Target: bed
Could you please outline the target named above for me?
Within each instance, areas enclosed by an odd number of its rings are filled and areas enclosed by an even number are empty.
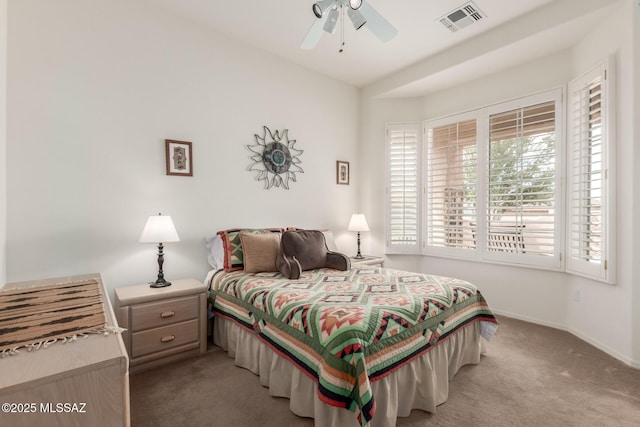
[[[413,408],[432,412],[448,398],[449,381],[463,365],[479,363],[485,341],[490,339],[497,327],[496,320],[483,296],[473,284],[458,279],[370,266],[355,265],[345,271],[322,268],[304,271],[297,280],[289,280],[277,271],[251,272],[237,268],[213,270],[207,279],[214,318],[213,341],[235,359],[235,363],[259,375],[261,385],[268,387],[271,395],[290,398],[290,410],[300,416],[314,418],[316,426],[364,426],[381,427],[394,426],[398,417],[407,417]]]

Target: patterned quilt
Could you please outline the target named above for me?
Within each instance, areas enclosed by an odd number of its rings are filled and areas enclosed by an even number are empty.
[[[345,271],[322,269],[303,272],[299,280],[288,280],[278,273],[247,274],[242,271],[218,272],[212,279],[210,297],[214,312],[253,332],[273,349],[293,363],[318,384],[318,396],[325,403],[355,411],[361,424],[365,426],[374,415],[376,405],[369,384],[418,357],[463,326],[481,320],[481,331],[488,331],[484,338],[489,339],[497,323],[486,301],[475,286],[465,281],[446,277],[364,266]]]

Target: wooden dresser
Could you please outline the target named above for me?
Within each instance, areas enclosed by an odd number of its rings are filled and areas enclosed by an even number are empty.
[[[130,357],[131,373],[147,369],[185,357],[201,354],[206,351],[206,332],[207,326],[206,317],[207,291],[203,283],[195,279],[173,280],[171,286],[160,288],[152,288],[147,284],[122,287],[115,289],[115,309],[120,325],[128,330],[122,335]]]
[[[22,426],[29,427],[43,425],[50,427],[91,426],[130,426],[128,358],[121,334],[92,334],[71,343],[54,343],[47,348],[34,351],[21,350],[19,354],[0,358],[0,402],[3,406],[0,415],[0,426]],[[118,326],[113,311],[99,273],[24,282],[8,283],[1,289],[24,288],[85,280],[93,278],[99,280],[107,326]]]

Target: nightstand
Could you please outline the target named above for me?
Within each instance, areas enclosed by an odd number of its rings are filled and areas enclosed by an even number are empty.
[[[207,326],[206,317],[207,291],[202,282],[194,279],[172,280],[172,285],[164,288],[152,288],[147,284],[115,288],[115,310],[119,325],[127,330],[122,334],[130,359],[130,372],[133,373],[186,357],[204,353],[207,347],[206,334]]]
[[[350,258],[352,265],[379,265],[380,267],[384,267],[384,259],[383,257],[371,256],[363,255],[363,259],[358,259],[354,257],[350,257]]]

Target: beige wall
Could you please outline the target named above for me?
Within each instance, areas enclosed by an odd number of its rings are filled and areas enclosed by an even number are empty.
[[[630,15],[632,21],[631,26],[633,34],[632,48],[633,56],[633,71],[632,73],[635,77],[633,84],[634,103],[633,106],[634,116],[633,121],[635,125],[632,138],[633,144],[633,165],[640,165],[640,76],[640,42],[640,1],[635,0],[635,6],[631,5],[634,10]],[[635,278],[634,286],[632,290],[633,294],[632,303],[632,315],[633,359],[640,362],[640,279],[640,264],[637,260],[640,259],[640,244],[636,243],[633,248],[632,258],[636,260],[633,264],[632,278]],[[634,189],[633,200],[633,218],[635,218],[632,238],[634,242],[640,242],[640,222],[636,219],[640,217],[640,168],[634,167],[633,172],[632,184]]]
[[[634,255],[638,250],[638,241],[631,238],[632,234],[625,232],[634,228],[634,214],[633,179],[635,166],[633,162],[634,102],[632,89],[637,83],[638,77],[633,71],[634,52],[632,36],[633,26],[629,11],[633,4],[633,0],[625,0],[592,32],[572,49],[572,67],[575,77],[610,55],[614,56],[615,68],[614,74],[616,117],[615,139],[616,147],[616,170],[611,173],[616,178],[617,206],[616,212],[617,240],[616,250],[617,282],[615,286],[606,285],[577,277],[571,277],[569,284],[570,295],[580,294],[580,302],[570,300],[567,305],[569,329],[577,335],[589,340],[611,353],[632,360],[632,314],[634,310],[632,299],[634,288],[640,284],[633,274],[634,264]],[[604,305],[617,308],[612,310],[606,323],[593,314]],[[640,365],[640,360],[634,360]]]
[[[164,270],[167,279],[192,277],[203,280],[208,269],[204,239],[221,229],[233,227],[324,227],[333,229],[339,244],[348,246],[354,239],[346,230],[351,214],[357,211],[358,179],[352,179],[349,186],[335,185],[336,160],[351,161],[352,173],[358,170],[358,90],[222,36],[194,22],[179,18],[146,2],[63,0],[52,2],[21,0],[9,2],[8,131],[8,209],[7,274],[9,281],[100,271],[108,288],[154,280],[157,270],[155,245],[137,243],[147,216],[161,213],[171,215],[182,241],[166,245]],[[254,134],[262,134],[263,126],[276,130],[288,129],[289,138],[297,141],[303,171],[289,187],[265,190],[248,168],[252,162],[246,145],[255,144]],[[165,138],[193,142],[194,177],[175,177],[165,175]]]
[[[7,189],[6,178],[6,121],[7,117],[6,104],[7,40],[7,0],[0,0],[0,287],[2,287],[6,280],[6,193]]]
[[[387,265],[464,278],[477,284],[486,296],[494,309],[500,313],[570,331],[625,362],[640,367],[639,342],[640,283],[637,262],[640,247],[637,222],[640,178],[634,166],[638,164],[637,115],[637,91],[640,75],[637,71],[638,55],[638,17],[632,22],[630,8],[637,9],[636,0],[620,0],[597,11],[600,15],[590,36],[581,36],[572,45],[541,58],[532,50],[530,60],[470,81],[464,81],[420,97],[388,99],[380,98],[398,88],[411,87],[411,82],[446,73],[447,67],[458,69],[466,62],[484,62],[462,48],[438,56],[437,60],[423,62],[363,89],[362,104],[362,129],[369,129],[367,150],[362,150],[366,165],[363,179],[375,181],[377,190],[363,195],[363,205],[370,206],[377,226],[372,228],[370,253],[384,252],[384,175],[378,172],[384,168],[384,124],[388,122],[427,120],[472,109],[558,87],[564,87],[569,81],[611,54],[616,56],[617,103],[618,165],[617,171],[618,283],[612,286],[562,273],[433,257],[392,255],[388,257]],[[503,40],[504,46],[495,45],[486,49],[486,55],[496,55],[517,45],[523,36],[518,26],[506,26],[483,36],[490,41]],[[580,292],[580,301],[575,301],[575,291]],[[460,55],[459,64],[454,56]]]

